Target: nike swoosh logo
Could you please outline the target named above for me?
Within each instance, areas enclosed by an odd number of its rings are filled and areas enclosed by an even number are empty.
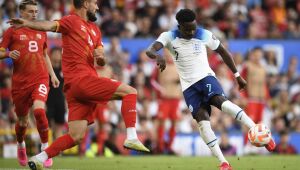
[[[174,47],[173,45],[173,49],[178,49],[180,47]]]

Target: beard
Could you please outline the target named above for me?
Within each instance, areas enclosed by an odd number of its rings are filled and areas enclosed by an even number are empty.
[[[89,21],[94,22],[97,20],[96,14],[89,11],[87,11],[87,16]]]

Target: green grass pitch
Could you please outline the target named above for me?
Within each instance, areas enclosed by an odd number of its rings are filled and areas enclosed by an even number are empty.
[[[50,170],[110,170],[218,170],[218,162],[216,158],[210,157],[186,157],[164,156],[121,156],[123,157],[103,158],[105,157],[90,158],[68,157],[58,157],[54,159],[54,165]],[[241,157],[227,157],[233,167],[234,170],[300,170],[300,156],[245,156]],[[20,167],[18,164],[16,159],[6,159],[0,158],[0,170],[6,170],[29,169],[26,167]]]

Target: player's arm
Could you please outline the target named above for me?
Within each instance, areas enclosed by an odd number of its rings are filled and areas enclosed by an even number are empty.
[[[49,31],[56,32],[58,27],[58,25],[57,21],[31,21],[20,18],[13,18],[7,22],[11,24],[9,25],[12,25],[18,28],[23,27],[27,27],[35,30],[44,31]]]
[[[13,39],[12,35],[14,34],[13,30],[15,29],[12,28],[10,28],[6,30],[3,34],[2,41],[0,43],[0,59],[10,58],[15,59],[16,59],[20,56],[20,52],[16,50],[10,51],[5,50],[8,49],[9,49],[11,42],[12,44]]]
[[[0,50],[0,59],[10,58],[15,59],[16,59],[20,56],[20,52],[16,50],[10,51]]]
[[[219,53],[221,56],[226,65],[228,66],[234,75],[239,85],[239,89],[243,89],[245,88],[247,84],[245,80],[242,78],[237,70],[236,66],[232,57],[232,56],[228,50],[224,48],[224,47],[221,42],[220,44],[216,50],[215,51]]]
[[[106,62],[105,61],[104,49],[103,46],[99,46],[93,51],[93,55],[96,60],[96,63],[100,66],[104,66]]]
[[[162,58],[164,57],[160,55],[156,52],[158,51],[164,47],[163,44],[157,41],[155,41],[155,42],[151,44],[149,48],[146,50],[146,54],[149,58],[154,59],[156,59],[157,64],[159,67],[161,71],[162,72],[166,67],[166,63],[164,58]]]
[[[49,57],[47,52],[47,48],[45,48],[44,51],[44,61],[45,61],[48,72],[51,78],[51,82],[54,88],[58,88],[60,83],[54,71]]]

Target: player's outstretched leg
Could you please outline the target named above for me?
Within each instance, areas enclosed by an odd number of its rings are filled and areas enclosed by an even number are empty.
[[[36,168],[40,168],[40,164],[42,164],[43,165],[45,161],[56,156],[61,152],[74,146],[80,143],[82,140],[85,134],[88,124],[87,120],[76,120],[68,123],[69,129],[69,130],[68,134],[66,134],[58,138],[48,147],[45,150],[38,154],[32,157],[28,163],[29,167],[33,170],[40,170],[38,169],[33,169]]]
[[[37,129],[39,133],[41,140],[41,151],[44,151],[48,146],[48,133],[49,129],[48,122],[45,111],[46,110],[42,108],[41,108],[34,109],[34,117],[35,115]],[[53,165],[53,161],[51,157],[44,162],[44,166],[45,168],[49,168]],[[34,107],[36,107],[41,101],[35,101],[34,103]],[[44,104],[45,103],[41,104],[44,105]],[[42,107],[44,107],[43,105]]]
[[[236,120],[242,123],[248,127],[249,129],[255,126],[255,124],[241,108],[235,104],[228,100],[227,100],[223,102],[221,106],[221,110],[226,113],[228,113],[236,119],[234,120]],[[271,139],[271,141],[265,146],[267,150],[271,152],[272,151],[275,149],[276,145],[273,139]]]
[[[42,170],[43,168],[43,163],[39,161],[38,161],[36,157],[33,157],[29,159],[28,164],[29,168],[32,170]]]
[[[220,170],[232,170],[232,168],[228,162],[225,158],[220,148],[218,143],[217,138],[212,130],[211,126],[209,121],[205,120],[201,120],[203,121],[198,122],[199,131],[202,138],[205,143],[206,143],[213,154],[213,155],[217,157],[221,164],[220,165]]]
[[[134,150],[142,152],[150,152],[150,150],[143,145],[138,139],[135,127],[136,121],[136,117],[137,111],[136,113],[137,94],[135,93],[131,93],[133,94],[128,94],[122,97],[122,104],[121,109],[122,115],[125,123],[127,134],[127,138],[124,142],[123,147],[129,149]]]
[[[17,119],[19,119],[16,124],[15,127],[16,136],[18,144],[17,155],[18,161],[21,166],[26,166],[27,160],[26,147],[25,143],[24,138],[26,131],[27,126],[27,117],[22,118],[26,120],[23,121],[22,119],[20,122],[20,118]],[[21,123],[22,122],[24,123]]]

